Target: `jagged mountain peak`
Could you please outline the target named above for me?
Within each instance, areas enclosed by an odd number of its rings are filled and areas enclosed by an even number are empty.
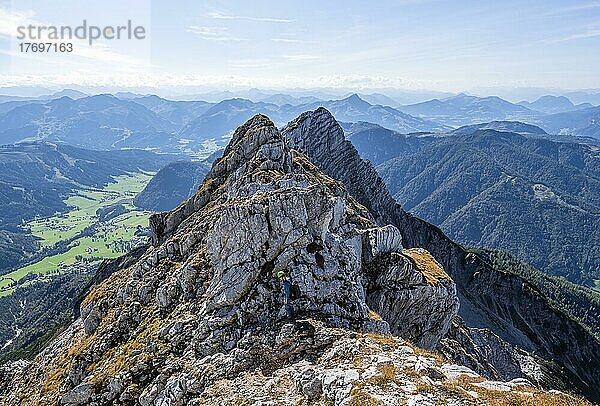
[[[289,123],[283,128],[282,132],[289,141],[293,144],[295,148],[302,149],[309,143],[315,143],[321,145],[323,150],[330,152],[338,145],[346,140],[344,134],[344,130],[329,111],[325,107],[320,107],[315,110],[305,112]],[[319,137],[314,136],[319,133]]]
[[[361,159],[350,141],[346,140],[343,129],[328,110],[324,108],[319,108],[313,111],[305,112],[282,129],[282,133],[291,147],[302,151],[314,162],[319,162],[319,167],[328,174],[337,173],[336,178],[342,181],[354,197],[369,209],[378,220],[382,212],[377,205],[389,206],[395,203],[383,181],[378,175],[371,164]],[[349,170],[342,172],[338,169],[346,167]],[[373,196],[377,196],[376,201],[373,203]],[[388,218],[383,222],[389,222]]]
[[[352,106],[354,106],[360,108],[367,108],[371,106],[371,104],[366,101],[359,96],[358,94],[354,93],[347,97],[341,100],[341,101],[346,102]]]
[[[224,151],[223,156],[214,163],[212,168],[207,177],[211,179],[218,177],[222,177],[240,166],[250,162],[254,157],[254,163],[264,169],[277,169],[285,172],[289,172],[291,164],[289,154],[289,150],[285,145],[283,138],[274,123],[267,117],[261,114],[257,114],[236,130],[233,135],[232,139]]]
[[[345,100],[350,101],[359,101],[364,102],[364,101],[357,93],[353,93],[345,98]]]
[[[224,155],[227,155],[231,150],[236,148],[241,144],[246,143],[250,147],[259,147],[263,144],[274,141],[282,141],[282,139],[275,124],[266,116],[262,114],[256,114],[244,124],[236,129],[229,144],[226,149]]]
[[[247,184],[255,184],[267,178],[268,172],[280,176],[292,172],[292,155],[279,131],[272,121],[264,115],[258,113],[236,130],[230,142],[225,149],[222,156],[214,162],[198,192],[173,211],[154,215],[149,219],[154,231],[154,240],[156,244],[163,236],[173,232],[185,218],[198,211],[211,199],[215,198],[216,193],[221,193],[226,187],[231,195],[238,195],[245,192]]]
[[[304,121],[308,119],[314,118],[318,118],[322,121],[325,121],[332,125],[337,122],[335,118],[329,110],[322,106],[311,111],[307,111],[301,114],[295,119],[289,123],[296,123]]]
[[[348,194],[342,184],[326,175],[299,152],[289,149],[283,136],[268,118],[258,114],[238,129],[221,159],[217,160],[197,193],[174,211],[152,216],[153,244],[136,260],[126,261],[88,295],[81,305],[81,317],[34,362],[15,365],[10,371],[0,370],[1,379],[19,390],[4,393],[0,387],[0,401],[16,402],[15,393],[28,393],[28,402],[75,404],[125,402],[182,404],[197,400],[220,379],[233,379],[260,366],[271,369],[320,354],[338,339],[318,325],[387,334],[391,326],[370,310],[375,306],[393,306],[389,313],[404,321],[393,329],[425,347],[433,348],[447,330],[459,306],[454,283],[427,252],[402,250],[402,236],[394,226],[378,226],[369,212]],[[319,321],[288,325],[283,289],[275,274],[282,270],[289,274],[300,293],[290,304],[296,319],[310,318]],[[297,332],[303,339],[279,341],[302,325],[310,331]],[[407,294],[397,301],[390,280],[407,289]],[[331,121],[325,109],[315,112],[326,123]],[[171,385],[183,388],[174,393]]]
[[[281,133],[266,116],[256,115],[238,129],[221,158],[216,161],[196,194],[174,210],[151,217],[153,244],[137,257],[116,262],[106,279],[94,288],[81,304],[81,316],[35,360],[0,368],[0,402],[8,404],[168,404],[172,405],[235,404],[239,398],[264,399],[264,387],[285,387],[279,395],[288,403],[360,402],[380,390],[370,385],[369,377],[391,379],[400,389],[387,393],[393,403],[413,403],[423,399],[416,389],[421,376],[430,376],[452,388],[465,373],[479,383],[481,377],[469,368],[460,367],[389,336],[390,332],[431,350],[436,348],[449,330],[458,311],[456,285],[433,255],[421,248],[404,249],[401,231],[357,202],[342,183],[314,164],[297,148],[301,140],[333,165],[349,164],[344,180],[352,187],[366,182],[366,192],[379,185],[375,179],[356,176],[357,162],[340,126],[326,109],[318,109],[293,120]],[[474,400],[438,386],[428,377],[435,399],[450,399],[451,404]],[[297,288],[288,298],[276,274],[284,270]],[[508,388],[532,384],[522,379],[505,383],[485,381],[488,386]],[[534,397],[541,393],[519,391],[513,396]]]

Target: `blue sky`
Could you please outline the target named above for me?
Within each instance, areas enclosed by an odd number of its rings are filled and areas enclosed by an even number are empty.
[[[60,1],[0,0],[0,85],[29,84],[62,85],[73,84],[117,86],[185,87],[194,86],[219,89],[252,87],[271,88],[328,88],[375,89],[387,87],[455,91],[494,86],[559,88],[566,89],[599,88],[600,44],[600,1],[459,1],[407,0],[367,2],[359,1],[154,1],[149,0],[88,2],[65,0]],[[75,52],[66,55],[19,53],[16,26],[24,24],[79,25],[83,19],[97,26],[124,24],[129,19],[146,28],[148,35],[145,40],[100,41],[90,47],[86,42],[74,42]]]

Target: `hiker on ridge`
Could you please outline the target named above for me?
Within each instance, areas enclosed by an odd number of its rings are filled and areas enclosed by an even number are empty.
[[[281,283],[283,288],[284,294],[284,301],[286,313],[288,319],[293,319],[293,311],[291,303],[292,289],[292,284],[291,280],[287,274],[283,271],[277,272],[277,276]]]

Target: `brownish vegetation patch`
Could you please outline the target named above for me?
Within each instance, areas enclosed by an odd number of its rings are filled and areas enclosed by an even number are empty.
[[[541,390],[533,388],[520,388],[519,391],[513,390],[509,392],[491,390],[471,385],[469,389],[477,392],[480,399],[490,406],[582,406],[588,406],[592,404],[580,397],[565,393],[553,393],[545,392]]]
[[[411,248],[409,249],[403,250],[403,253],[412,259],[416,267],[424,276],[428,284],[434,285],[443,279],[451,279],[441,266],[429,252],[421,248]]]
[[[385,335],[377,333],[366,333],[366,336],[374,342],[380,345],[384,345],[395,346],[402,344],[401,343],[398,339],[394,337],[389,335]]]
[[[130,268],[123,268],[118,270],[94,287],[91,291],[85,298],[81,304],[86,305],[91,302],[101,298],[107,298],[119,285],[119,281],[123,281],[123,274],[124,274],[130,271]]]
[[[384,402],[359,389],[357,389],[352,392],[350,401],[348,402],[348,406],[380,406],[385,404]]]
[[[381,316],[379,314],[372,310],[369,310],[368,314],[369,318],[373,320],[380,321],[382,320]]]
[[[54,395],[58,394],[67,375],[71,368],[73,359],[77,356],[81,355],[84,351],[88,349],[91,344],[96,337],[95,334],[82,339],[71,346],[67,352],[62,354],[54,364],[54,368],[50,370],[40,388],[42,396],[46,394],[50,395]]]
[[[435,360],[437,365],[439,366],[445,363],[449,362],[448,360],[441,355],[421,348],[409,341],[406,341],[405,345],[407,345],[413,349],[415,353],[415,355],[422,356],[428,358],[430,358]]]
[[[94,377],[93,382],[97,384],[104,382],[124,371],[129,370],[135,365],[142,363],[146,363],[151,361],[153,355],[146,351],[146,344],[150,342],[160,343],[155,336],[164,325],[165,320],[154,317],[143,322],[141,326],[141,333],[126,342],[107,351],[97,363],[93,364],[88,368],[88,372],[94,373]],[[138,353],[134,357],[134,351]]]
[[[380,387],[384,389],[390,384],[394,382],[398,383],[397,374],[398,370],[395,366],[390,364],[391,365],[384,365],[381,367],[379,369],[380,374],[374,376],[368,379],[366,382]]]

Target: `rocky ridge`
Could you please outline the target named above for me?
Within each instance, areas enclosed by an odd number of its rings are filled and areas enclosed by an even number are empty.
[[[327,174],[343,182],[349,193],[372,213],[378,224],[392,224],[402,233],[404,247],[419,247],[429,250],[455,282],[460,303],[459,317],[455,318],[448,337],[441,342],[438,349],[456,361],[465,364],[487,376],[505,380],[524,377],[549,387],[575,387],[594,400],[600,399],[600,343],[579,324],[550,306],[543,295],[523,279],[494,269],[478,256],[467,251],[444,235],[438,228],[404,211],[389,193],[383,181],[369,162],[362,160],[350,142],[345,140],[343,130],[327,110],[323,108],[304,113],[281,131],[291,147],[300,150]]]
[[[99,404],[117,401],[150,404],[157,399],[170,398],[174,402],[192,402],[214,380],[253,370],[269,358],[276,365],[278,354],[271,351],[276,337],[272,334],[283,316],[281,291],[274,276],[281,268],[289,271],[303,295],[294,302],[296,316],[323,320],[329,326],[381,333],[389,333],[389,323],[371,314],[367,301],[364,264],[373,263],[388,254],[392,277],[403,277],[412,292],[404,298],[404,311],[412,312],[411,322],[404,326],[411,339],[432,347],[445,333],[458,307],[454,284],[443,271],[434,282],[428,281],[408,255],[403,253],[400,233],[393,227],[378,227],[366,209],[354,201],[341,184],[325,175],[300,154],[290,151],[276,127],[265,116],[257,116],[237,130],[222,159],[216,161],[198,192],[176,210],[153,217],[154,243],[133,265],[119,269],[92,291],[81,304],[81,318],[33,362],[17,372],[13,383],[29,386],[27,376],[41,383],[33,392],[22,387],[7,394],[9,401],[21,400],[27,403]],[[443,300],[426,307],[411,304],[434,293]],[[289,356],[308,357],[326,344],[315,346]],[[183,390],[174,395],[166,384],[170,378]]]
[[[81,305],[81,317],[32,362],[20,361],[0,368],[0,403],[87,405],[117,404],[164,405],[236,404],[266,401],[306,404],[435,404],[443,399],[450,404],[478,404],[496,399],[548,399],[582,404],[586,403],[567,394],[542,392],[525,379],[500,382],[484,378],[481,374],[423,350],[439,348],[453,327],[459,307],[457,286],[436,254],[404,241],[408,235],[368,206],[361,204],[365,196],[352,194],[352,183],[345,185],[326,174],[333,166],[316,167],[303,153],[289,148],[296,145],[290,126],[282,134],[267,117],[258,115],[237,129],[222,158],[215,162],[198,192],[175,210],[152,217],[153,243],[139,258],[126,259],[87,295]],[[292,303],[297,321],[291,322],[285,318],[282,290],[274,274],[286,269],[302,293]],[[323,132],[317,140],[328,142],[328,132]]]

